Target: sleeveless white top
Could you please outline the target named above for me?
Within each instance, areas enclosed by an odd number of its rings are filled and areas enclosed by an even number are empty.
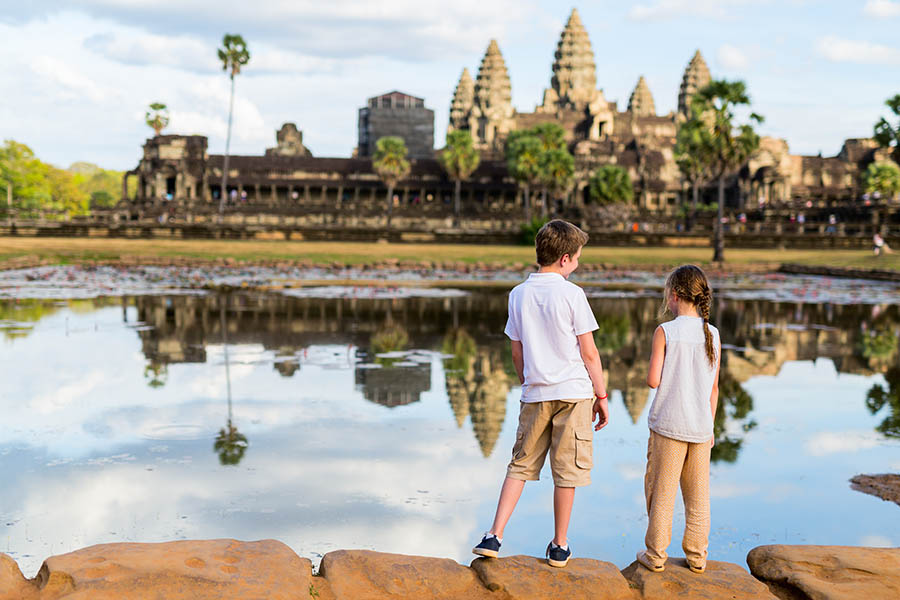
[[[711,413],[710,398],[720,357],[716,355],[715,364],[711,366],[706,355],[703,321],[700,317],[680,316],[661,325],[666,339],[666,348],[660,383],[650,410],[648,423],[651,430],[663,436],[682,441],[696,443],[709,441],[713,435],[713,418]],[[719,349],[719,332],[714,326],[709,325],[715,348]]]

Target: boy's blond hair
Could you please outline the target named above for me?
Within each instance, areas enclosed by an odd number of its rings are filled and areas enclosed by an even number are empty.
[[[550,221],[541,227],[535,238],[535,245],[537,261],[540,266],[548,266],[558,261],[565,254],[574,257],[578,250],[588,242],[588,234],[573,224],[560,219]]]

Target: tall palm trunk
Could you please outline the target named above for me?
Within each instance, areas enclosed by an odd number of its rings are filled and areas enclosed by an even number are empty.
[[[715,231],[715,242],[713,262],[724,262],[724,236],[723,225],[724,213],[725,191],[725,177],[723,173],[718,179],[718,202],[717,219]]]
[[[542,201],[541,210],[542,218],[546,218],[548,210],[547,201],[547,190],[545,187],[542,191],[542,195],[541,197]]]
[[[459,227],[460,223],[460,215],[461,193],[461,179],[457,178],[455,181],[454,208],[455,222],[455,226]]]
[[[391,227],[392,214],[393,208],[394,186],[389,184],[388,188],[387,203],[387,228]]]
[[[688,218],[687,230],[691,231],[696,221],[697,216],[697,212],[699,192],[699,183],[697,179],[691,181],[692,187],[692,196],[691,209]]]
[[[226,144],[221,183],[219,210],[220,220],[224,211],[224,203],[227,193],[227,185],[229,162],[230,139],[232,128],[233,106],[235,81],[233,72],[231,78],[231,88],[229,108],[229,113],[227,129]]]

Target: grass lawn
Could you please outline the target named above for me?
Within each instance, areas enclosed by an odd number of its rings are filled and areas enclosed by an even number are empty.
[[[241,261],[308,260],[318,263],[370,264],[393,258],[401,260],[506,263],[530,263],[534,261],[534,249],[524,246],[452,245],[407,243],[401,244],[375,243],[236,240],[144,240],[105,238],[63,238],[1,237],[0,242],[0,262],[23,256],[36,257],[60,264],[70,264],[88,260],[112,261],[137,257],[168,258],[191,258],[203,260],[230,258]],[[735,265],[793,263],[830,266],[900,270],[900,253],[875,258],[869,250],[786,250],[726,249],[726,263]],[[712,254],[710,248],[676,247],[601,247],[588,245],[583,252],[582,261],[621,265],[650,266],[686,263],[709,264]]]

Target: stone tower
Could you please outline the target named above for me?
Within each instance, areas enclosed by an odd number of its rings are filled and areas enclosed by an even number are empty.
[[[680,118],[687,119],[689,115],[690,104],[692,96],[698,91],[710,83],[712,78],[708,67],[699,50],[697,50],[685,70],[678,97],[678,115]]]
[[[653,97],[644,77],[642,75],[630,97],[627,110],[635,116],[655,116],[656,112]]]
[[[455,130],[469,130],[469,117],[474,106],[475,90],[475,85],[467,68],[464,68],[457,86],[455,90],[451,104],[448,133]]]
[[[472,132],[476,148],[487,150],[497,150],[501,148],[506,134],[514,128],[513,116],[514,112],[511,102],[511,85],[506,65],[496,40],[492,39],[482,60],[474,86],[474,103],[469,119],[469,128]]]
[[[541,112],[557,112],[561,110],[584,110],[597,96],[596,66],[589,36],[583,25],[577,10],[573,9],[559,40],[552,69],[551,88],[545,90]]]

